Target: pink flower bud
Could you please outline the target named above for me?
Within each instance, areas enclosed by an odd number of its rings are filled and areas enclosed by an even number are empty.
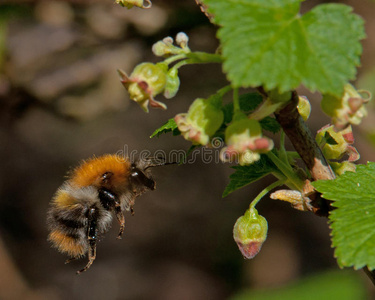
[[[333,125],[331,126],[326,126],[321,129],[317,132],[316,140],[318,144],[322,149],[324,156],[329,160],[337,160],[342,158],[345,154],[348,155],[348,161],[352,162],[357,160],[361,157],[356,149],[352,144],[354,143],[354,139],[351,125],[345,129],[340,131],[336,131]]]
[[[273,142],[271,139],[262,136],[262,130],[258,121],[246,118],[244,118],[230,124],[225,131],[225,140],[227,147],[222,148],[220,155],[221,160],[232,162],[237,159],[240,165],[245,165],[250,164],[260,159],[260,153],[265,153],[269,151],[273,148]]]
[[[217,100],[214,96],[213,98],[205,99],[199,98],[194,101],[189,108],[188,113],[184,113],[176,115],[175,120],[179,130],[186,140],[192,141],[193,144],[198,145],[208,145],[211,137],[220,127],[224,119],[224,115],[221,109],[221,105],[216,104]]]
[[[340,97],[329,95],[324,95],[321,103],[322,109],[326,114],[332,117],[332,122],[336,128],[340,130],[346,128],[349,124],[357,125],[361,122],[363,118],[367,116],[367,111],[365,105],[369,101],[371,97],[370,93],[366,91],[362,91],[362,96],[351,84],[346,84],[344,88],[344,94]]]
[[[256,256],[259,252],[263,244],[267,237],[268,225],[266,220],[263,216],[259,215],[255,208],[252,207],[246,211],[244,215],[237,219],[233,229],[233,235],[234,239],[238,246],[243,256],[247,259],[251,259]]]
[[[153,97],[161,93],[165,90],[167,82],[167,66],[160,64],[142,63],[135,67],[130,77],[122,70],[118,70],[122,83],[129,93],[131,99],[138,103],[147,113],[148,111],[148,104],[152,107],[166,109],[166,105],[163,103],[155,100]]]

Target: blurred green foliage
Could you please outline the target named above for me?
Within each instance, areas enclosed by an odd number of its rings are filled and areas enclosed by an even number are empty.
[[[250,291],[245,291],[234,296],[231,300],[302,300],[317,300],[333,300],[337,299],[344,300],[361,300],[368,299],[364,285],[357,273],[350,271],[340,271],[331,271],[311,276],[301,280],[292,285],[277,289],[273,289]]]

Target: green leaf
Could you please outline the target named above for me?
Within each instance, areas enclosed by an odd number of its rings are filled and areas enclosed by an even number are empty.
[[[263,129],[271,132],[275,134],[279,131],[280,131],[281,127],[279,123],[277,122],[275,118],[270,117],[266,117],[260,121],[260,123]]]
[[[367,265],[369,269],[375,269],[375,175],[375,163],[370,162],[366,165],[357,165],[356,173],[350,172],[346,172],[335,180],[314,182],[313,185],[322,195],[326,199],[333,200],[332,206],[337,207],[330,214],[330,219],[332,231],[332,244],[335,249],[335,253],[338,263],[341,267],[349,267],[354,266],[355,269],[359,269]]]
[[[170,132],[172,132],[174,136],[179,135],[180,133],[175,122],[173,118],[171,118],[163,125],[159,128],[154,131],[154,133],[149,137],[151,138],[156,137],[154,136],[158,137],[162,134]]]
[[[241,110],[247,113],[256,109],[257,107],[263,100],[262,96],[258,93],[254,92],[250,93],[241,94],[239,97],[239,101]]]
[[[229,194],[258,180],[272,172],[279,172],[276,166],[268,159],[266,155],[261,155],[261,159],[253,164],[246,166],[234,166],[235,172],[230,175],[230,182],[226,187],[223,193],[222,197],[228,196]]]
[[[359,56],[363,50],[359,41],[365,37],[363,21],[360,17],[352,13],[352,7],[340,4],[325,4],[319,5],[304,15],[299,14],[301,0],[276,0],[272,1],[256,0],[204,0],[210,11],[215,17],[215,22],[221,26],[218,33],[222,46],[222,52],[225,60],[223,67],[230,81],[237,87],[252,87],[263,86],[268,90],[277,88],[280,93],[295,89],[302,83],[312,91],[318,90],[323,93],[338,95],[342,94],[344,84],[355,77],[356,69],[360,62]]]
[[[367,299],[367,294],[365,286],[358,275],[354,273],[341,271],[329,271],[324,273],[313,275],[298,281],[290,285],[281,288],[273,289],[251,290],[243,292],[229,299],[234,300],[295,300],[308,299],[331,300],[335,299],[346,300],[350,300]]]
[[[263,100],[262,96],[258,93],[253,92],[251,93],[246,93],[239,96],[240,107],[242,111],[247,114],[255,110],[260,104]],[[273,133],[277,133],[281,128],[278,122],[274,118],[270,117],[267,117],[260,121],[262,128]],[[223,107],[224,117],[224,123],[228,124],[232,121],[233,113],[233,102],[227,104]]]
[[[263,100],[262,96],[258,93],[253,92],[251,93],[246,93],[239,96],[239,101],[241,110],[246,113],[248,113],[256,109],[256,108]],[[224,123],[230,123],[232,119],[233,115],[233,102],[227,104],[223,107],[224,117]]]

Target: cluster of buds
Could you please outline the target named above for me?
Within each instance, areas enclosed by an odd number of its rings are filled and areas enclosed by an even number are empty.
[[[361,122],[363,118],[367,116],[367,111],[364,105],[369,101],[371,97],[370,93],[366,91],[361,92],[366,95],[365,99],[351,84],[346,84],[344,88],[344,93],[341,98],[330,95],[324,95],[321,104],[323,111],[332,118],[332,122],[337,129],[341,130],[345,128],[350,124],[357,125]]]
[[[220,155],[221,160],[231,162],[238,160],[240,165],[247,165],[259,160],[261,153],[265,153],[271,150],[274,145],[271,139],[262,136],[262,129],[260,124],[258,121],[246,118],[242,118],[242,119],[235,121],[226,128],[225,135],[225,141],[227,146],[222,149]]]
[[[130,9],[135,6],[137,7],[146,9],[151,7],[152,5],[151,1],[149,0],[115,0],[115,3],[120,4],[120,5],[129,9]],[[145,4],[146,2],[146,6]]]
[[[316,140],[322,151],[324,155],[328,160],[331,166],[336,174],[340,175],[346,171],[355,171],[355,164],[353,162],[357,161],[360,157],[359,153],[353,145],[354,141],[354,138],[351,126],[346,127],[344,130],[336,131],[334,125],[328,125],[320,129],[317,133]],[[338,162],[345,154],[349,157],[342,162]]]
[[[170,37],[165,38],[153,45],[152,50],[156,56],[170,57],[161,62],[156,64],[150,63],[142,63],[136,66],[129,77],[123,70],[118,70],[122,83],[129,93],[131,99],[138,103],[148,113],[148,106],[158,108],[167,109],[165,104],[154,99],[156,95],[163,93],[164,97],[169,99],[175,96],[180,86],[180,81],[178,75],[178,68],[185,64],[186,54],[192,51],[188,48],[188,37],[185,33],[181,32],[176,35],[176,42],[178,46],[173,45],[174,40]],[[143,5],[143,1],[134,0],[130,1],[121,0],[117,0],[121,5],[129,7]],[[182,64],[178,63],[169,69],[168,65],[177,61],[182,59]]]
[[[150,63],[140,63],[134,70],[129,77],[123,70],[118,70],[122,83],[129,93],[131,99],[138,103],[142,107],[144,111],[148,112],[148,105],[155,108],[167,109],[164,103],[155,100],[154,97],[159,94],[164,93],[164,96],[168,99],[174,97],[178,90],[180,82],[178,76],[177,69],[172,68],[168,70],[168,66],[163,63],[154,64]]]
[[[189,38],[188,37],[184,32],[181,32],[176,35],[176,42],[177,46],[173,45],[174,41],[172,37],[167,37],[160,41],[159,41],[152,46],[152,50],[154,54],[155,55],[161,57],[167,57],[180,54],[185,54],[191,52],[191,51],[188,46],[188,42]]]
[[[187,113],[176,114],[175,121],[181,133],[185,139],[191,141],[195,145],[208,145],[213,134],[219,129],[223,122],[224,118],[224,114],[221,108],[221,97],[213,96],[207,99],[197,98],[191,105]]]
[[[244,215],[237,219],[233,229],[233,237],[238,246],[238,247],[245,259],[251,259],[257,255],[267,237],[268,225],[266,220],[263,216],[259,215],[257,211],[254,207],[250,207],[245,213]]]

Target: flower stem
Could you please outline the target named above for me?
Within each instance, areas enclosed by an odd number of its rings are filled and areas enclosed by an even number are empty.
[[[231,85],[227,85],[219,90],[209,98],[212,104],[221,109],[222,105],[222,99],[224,95],[232,89]]]
[[[198,52],[200,51],[196,52],[191,52],[186,54],[186,57],[189,58],[192,62],[193,63],[222,63],[223,61],[223,59],[221,55],[217,54],[213,54],[204,52]]]
[[[279,102],[275,103],[269,98],[267,98],[256,110],[249,115],[249,118],[256,120],[261,120],[268,116],[272,114],[279,109],[284,105],[286,105],[282,102]]]
[[[298,191],[303,191],[304,182],[296,173],[289,164],[283,161],[278,157],[271,151],[270,150],[267,154],[267,155],[278,168],[288,179],[295,187]]]
[[[285,147],[285,133],[282,129],[281,131],[280,138],[280,146],[279,155],[282,161],[286,162],[289,166],[289,162],[287,154]]]
[[[172,56],[164,60],[164,63],[168,65],[176,61],[181,59],[185,59],[186,58],[186,54],[184,53],[182,54],[180,54]]]
[[[231,85],[226,85],[228,86],[225,86],[216,92],[216,94],[222,97],[223,96],[228,92],[233,89]]]
[[[179,68],[183,66],[184,65],[189,64],[189,60],[188,59],[184,59],[186,60],[183,60],[175,64],[172,68],[178,69]]]
[[[241,111],[240,106],[239,99],[238,88],[234,88],[233,91],[233,105],[234,115],[235,115]]]
[[[179,60],[182,60],[172,67],[177,69],[187,64],[213,63],[220,63],[224,62],[221,56],[217,54],[213,54],[202,52],[185,52],[187,53],[183,53],[172,56],[164,60],[164,63],[168,65]]]
[[[269,192],[276,187],[281,185],[284,184],[285,180],[279,180],[271,184],[260,192],[257,196],[250,204],[250,209],[254,208],[257,203]]]

